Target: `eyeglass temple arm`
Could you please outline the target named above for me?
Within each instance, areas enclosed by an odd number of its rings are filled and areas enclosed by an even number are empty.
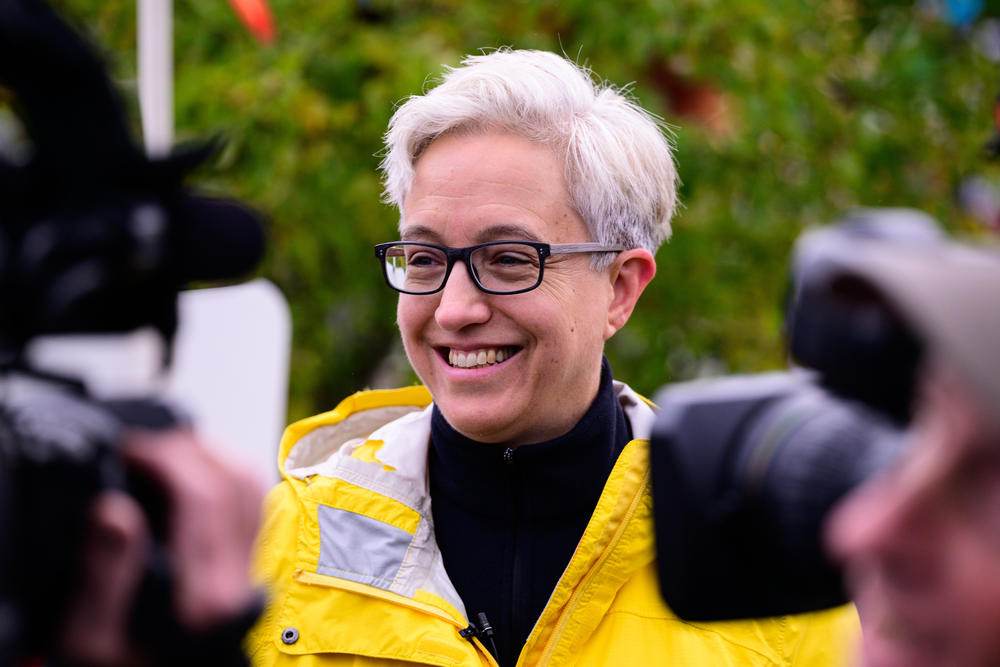
[[[591,252],[621,252],[627,249],[623,247],[613,246],[605,246],[604,244],[593,242],[588,242],[584,243],[549,244],[551,254],[567,254]]]

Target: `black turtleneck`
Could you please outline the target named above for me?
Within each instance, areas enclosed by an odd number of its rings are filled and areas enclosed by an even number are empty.
[[[618,456],[632,435],[613,388],[610,366],[604,359],[597,397],[579,422],[569,432],[553,440],[511,449],[504,445],[476,442],[455,431],[435,405],[433,409],[429,463],[430,489],[436,536],[447,572],[467,609],[469,620],[479,625],[479,614],[484,612],[493,628],[500,666],[514,665],[527,638],[575,550]]]

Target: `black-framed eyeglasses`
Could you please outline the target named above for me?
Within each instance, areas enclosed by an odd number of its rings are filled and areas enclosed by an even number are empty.
[[[528,241],[496,241],[460,248],[451,248],[431,243],[398,241],[375,245],[375,255],[381,265],[386,284],[402,293],[420,295],[433,294],[443,289],[456,261],[462,260],[478,289],[490,294],[516,294],[529,291],[539,286],[543,279],[545,260],[552,255],[605,252],[620,252],[626,249],[591,242],[585,243],[553,244]]]

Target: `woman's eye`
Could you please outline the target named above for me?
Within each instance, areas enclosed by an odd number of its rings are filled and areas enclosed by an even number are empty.
[[[515,266],[524,264],[528,262],[528,259],[522,256],[510,254],[506,254],[500,255],[494,259],[494,262],[502,265],[511,266]]]
[[[507,277],[514,275],[520,276],[538,270],[539,260],[532,247],[509,243],[483,246],[474,250],[470,258],[473,265],[477,271],[492,271],[498,275],[502,274]]]
[[[538,262],[536,256],[519,251],[503,251],[495,253],[490,259],[491,264],[501,267],[511,267],[536,266]]]
[[[425,252],[418,252],[411,255],[407,260],[407,264],[414,266],[431,266],[438,263],[438,259],[434,254]]]

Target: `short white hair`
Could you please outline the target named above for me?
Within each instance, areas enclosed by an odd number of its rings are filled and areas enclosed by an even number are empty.
[[[672,152],[670,130],[661,119],[640,107],[625,90],[595,79],[592,72],[552,52],[502,49],[483,55],[465,56],[460,67],[446,68],[441,83],[424,94],[408,97],[394,112],[385,135],[386,150],[381,165],[384,182],[384,201],[397,207],[402,217],[403,203],[413,181],[415,163],[434,140],[448,133],[509,132],[551,147],[563,161],[571,203],[597,242],[628,248],[645,248],[654,253],[670,234],[670,222],[676,206],[678,178]],[[595,268],[606,268],[614,256],[595,255]]]

